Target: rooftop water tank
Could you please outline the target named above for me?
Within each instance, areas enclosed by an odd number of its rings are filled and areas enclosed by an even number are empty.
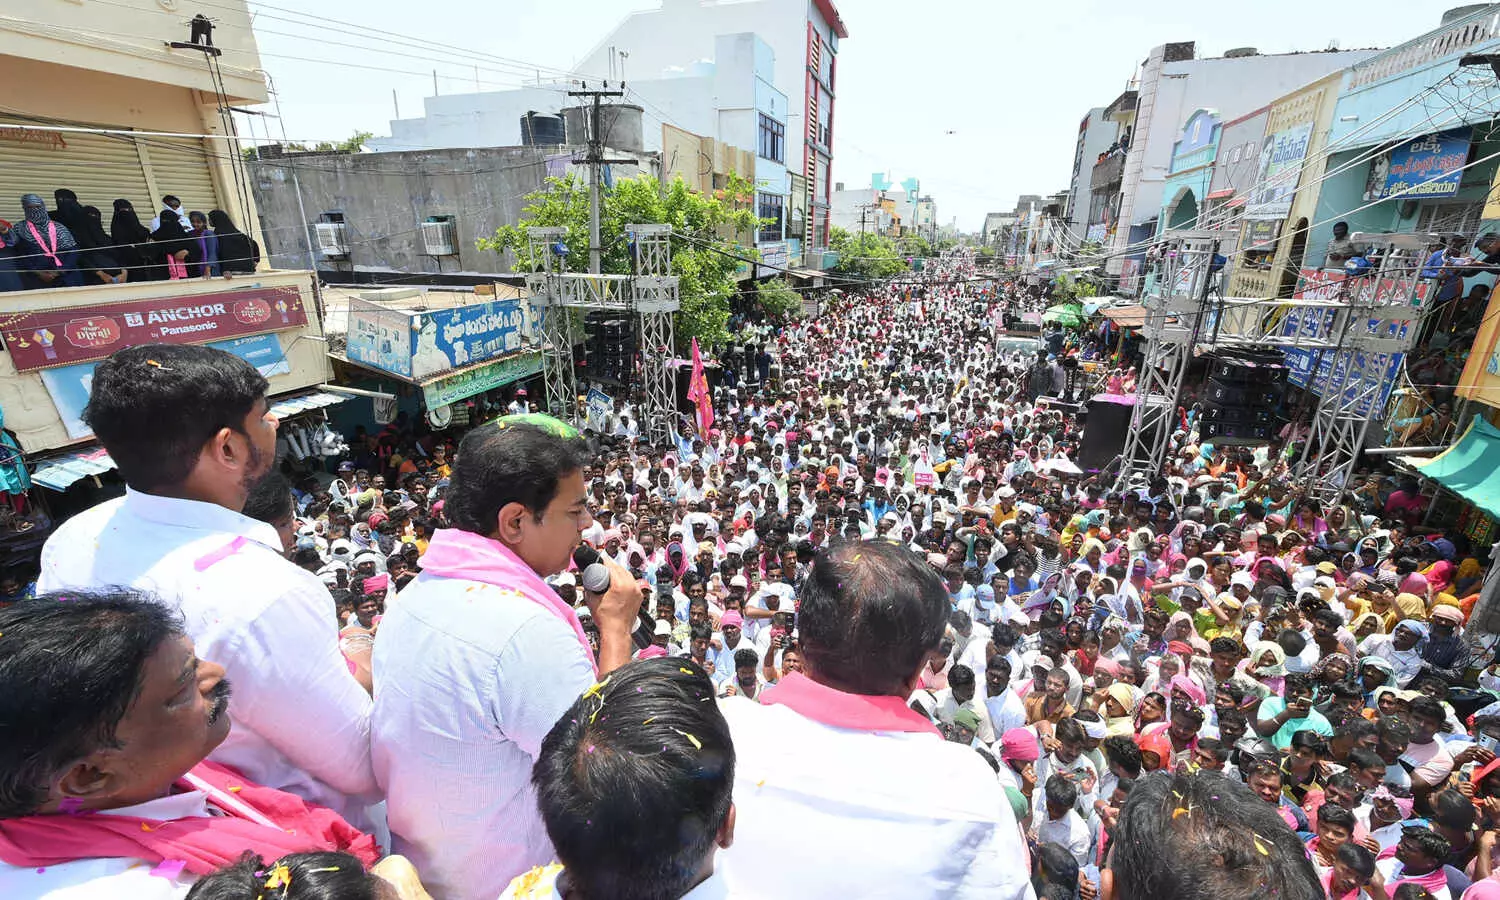
[[[521,117],[521,143],[525,146],[554,146],[566,143],[565,121],[562,115],[542,113],[535,111],[530,111]]]

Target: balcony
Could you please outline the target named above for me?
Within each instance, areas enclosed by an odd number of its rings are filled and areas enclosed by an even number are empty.
[[[1352,67],[1349,71],[1346,93],[1458,55],[1478,46],[1500,39],[1500,14],[1490,5],[1472,14],[1456,20],[1408,42],[1391,48]]]
[[[1123,170],[1126,154],[1122,152],[1118,152],[1097,163],[1093,169],[1091,190],[1096,192],[1119,185],[1122,181]]]

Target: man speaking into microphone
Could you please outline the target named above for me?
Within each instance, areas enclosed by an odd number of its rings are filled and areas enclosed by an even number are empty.
[[[544,737],[558,719],[594,681],[629,661],[640,593],[630,573],[605,560],[605,570],[584,571],[584,582],[606,590],[584,594],[600,636],[597,663],[574,610],[542,580],[567,568],[586,516],[586,490],[582,474],[589,450],[575,429],[548,416],[511,415],[473,431],[461,442],[446,494],[446,514],[453,527],[436,532],[422,559],[422,573],[389,605],[378,634],[373,657],[375,702],[371,720],[372,763],[386,797],[395,851],[414,861],[433,896],[461,900],[494,900],[514,877],[555,857],[538,812],[530,775]]]

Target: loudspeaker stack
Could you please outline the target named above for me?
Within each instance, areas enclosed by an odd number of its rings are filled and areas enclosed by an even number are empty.
[[[1284,423],[1279,413],[1285,391],[1287,372],[1282,353],[1273,349],[1237,349],[1217,352],[1210,360],[1203,399],[1203,415],[1200,431],[1201,439],[1217,444],[1246,445],[1270,443]]]

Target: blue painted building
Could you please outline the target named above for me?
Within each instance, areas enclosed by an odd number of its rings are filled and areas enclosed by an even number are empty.
[[[1219,143],[1221,128],[1220,116],[1214,110],[1201,108],[1194,111],[1184,123],[1181,137],[1174,143],[1163,191],[1163,203],[1158,219],[1158,233],[1171,229],[1200,228],[1199,218],[1208,194]]]

